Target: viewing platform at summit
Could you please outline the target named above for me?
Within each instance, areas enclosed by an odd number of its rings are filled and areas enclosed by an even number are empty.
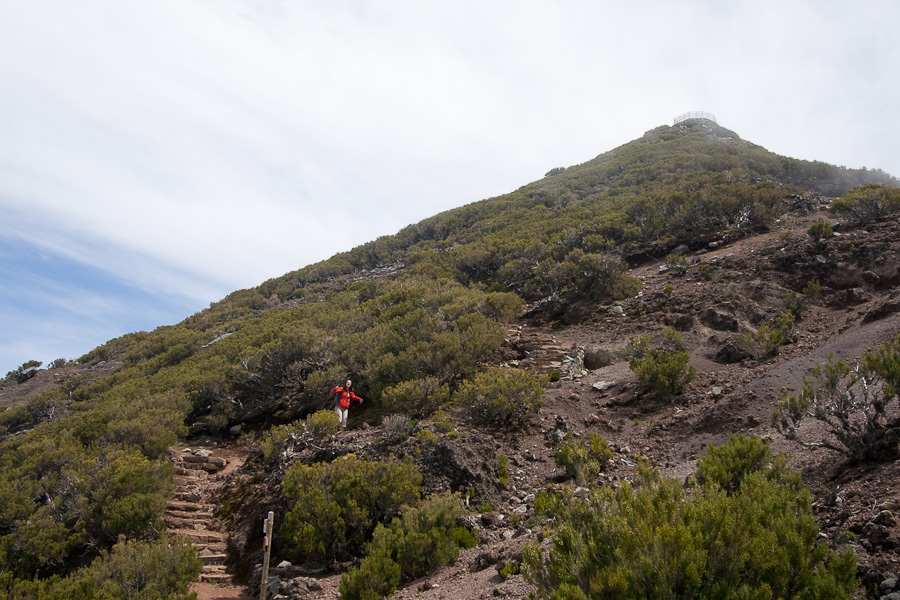
[[[698,112],[687,112],[675,118],[673,125],[675,125],[690,120],[708,120],[717,124],[716,118],[712,113],[704,112]]]

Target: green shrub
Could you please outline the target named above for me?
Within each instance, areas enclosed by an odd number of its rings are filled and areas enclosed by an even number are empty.
[[[787,457],[781,453],[774,455],[765,441],[756,436],[737,436],[731,435],[728,443],[721,446],[710,446],[707,454],[697,461],[697,478],[699,483],[716,485],[729,494],[737,493],[746,477],[753,473],[761,473],[770,480],[802,487],[798,475],[787,468]]]
[[[385,417],[382,422],[384,433],[384,439],[389,443],[398,443],[407,439],[415,428],[417,424],[417,422],[402,414],[393,414]]]
[[[690,263],[686,255],[682,254],[668,254],[665,259],[665,263],[671,273],[675,275],[683,275],[687,270],[690,265]]]
[[[843,454],[851,461],[875,460],[891,460],[897,455],[900,432],[896,420],[889,419],[892,409],[900,400],[900,335],[862,356],[855,370],[842,360],[835,360],[833,355],[829,355],[827,364],[817,364],[812,371],[812,379],[804,378],[803,388],[799,394],[790,394],[786,389],[772,417],[773,425],[789,439],[800,440],[798,429],[802,421],[810,415],[824,426],[826,436],[814,442]]]
[[[498,483],[501,489],[506,489],[508,485],[510,474],[508,468],[508,457],[503,454],[497,454],[497,471]]]
[[[596,433],[592,433],[586,438],[582,438],[576,441],[572,432],[568,431],[563,441],[558,444],[554,450],[554,461],[559,466],[565,468],[567,474],[575,479],[577,483],[582,484],[593,481],[605,467],[612,455],[608,442]]]
[[[643,336],[629,339],[628,354],[630,358],[629,367],[637,375],[639,384],[645,391],[649,391],[662,400],[666,400],[680,393],[684,386],[696,377],[696,370],[690,364],[690,354],[685,348],[683,337],[675,330],[666,326],[657,336]]]
[[[814,279],[808,281],[803,290],[802,293],[806,296],[813,299],[817,299],[821,297],[823,292],[822,286],[818,280]]]
[[[433,446],[439,443],[440,439],[436,434],[431,431],[427,429],[421,429],[417,435],[417,439],[421,444],[429,446]]]
[[[514,575],[518,575],[521,571],[521,567],[520,563],[513,561],[506,561],[498,571],[499,576],[505,581],[509,576]]]
[[[636,470],[635,486],[625,483],[615,490],[605,487],[594,489],[587,498],[575,498],[570,491],[564,496],[542,492],[535,506],[547,507],[557,521],[548,554],[534,541],[523,550],[525,578],[536,586],[537,598],[584,600],[588,598],[779,598],[850,599],[855,588],[856,560],[852,552],[835,553],[817,539],[819,529],[811,513],[811,496],[807,491],[769,479],[758,472],[747,474],[737,492],[728,495],[715,486],[705,486],[687,495],[676,480],[663,478],[644,462]]]
[[[438,379],[434,377],[427,377],[423,379],[405,381],[385,389],[382,393],[382,400],[386,407],[394,411],[418,418],[428,417],[439,408],[446,405],[450,397],[450,390],[447,384],[441,385]]]
[[[380,547],[370,549],[358,567],[349,570],[341,576],[340,588],[340,596],[342,600],[380,600],[393,594],[401,580],[401,567],[392,557],[391,553],[386,549]],[[381,525],[375,535],[381,534]]]
[[[830,224],[821,220],[816,222],[807,230],[807,234],[817,242],[823,239],[829,238],[834,236],[834,231]]]
[[[354,557],[369,539],[377,524],[389,521],[403,506],[416,504],[419,499],[422,476],[418,468],[411,463],[391,463],[364,461],[349,455],[330,463],[318,463],[308,466],[296,462],[287,470],[283,483],[284,493],[291,503],[281,528],[286,555],[300,562],[336,559],[343,560]]]
[[[796,292],[790,291],[785,297],[784,302],[787,312],[791,314],[797,322],[802,319],[802,315],[806,308],[805,298],[799,296]]]
[[[770,357],[777,355],[780,347],[792,342],[795,336],[794,326],[795,316],[790,312],[786,312],[779,315],[776,319],[774,328],[767,325],[760,326],[755,333],[747,331],[739,335],[737,341],[738,345],[751,355],[757,358]]]
[[[322,410],[308,415],[305,419],[288,424],[274,427],[270,429],[261,436],[259,442],[264,460],[271,462],[277,458],[288,448],[295,452],[299,452],[308,447],[320,445],[325,439],[338,432],[339,426],[339,420],[335,412],[331,410]]]
[[[477,374],[472,380],[465,381],[454,395],[454,399],[467,409],[470,416],[477,423],[497,429],[508,430],[521,430],[525,428],[543,404],[543,389],[536,379],[523,371],[511,369],[494,369]]]
[[[109,551],[105,551],[88,566],[80,568],[65,578],[56,577],[41,581],[19,581],[7,580],[5,585],[0,574],[0,592],[7,592],[7,597],[34,600],[55,599],[76,600],[115,599],[190,600],[196,597],[195,593],[190,591],[191,584],[196,581],[202,566],[196,548],[189,539],[180,537],[167,537],[157,541],[147,542],[119,540]]]
[[[340,589],[343,600],[365,600],[385,597],[393,593],[400,581],[407,581],[421,577],[441,566],[455,563],[461,548],[471,548],[477,544],[477,539],[467,528],[457,525],[463,512],[458,497],[446,496],[432,496],[417,508],[407,507],[403,509],[401,515],[393,519],[389,526],[379,525],[366,549],[366,556],[357,569],[352,569],[342,576]]]
[[[443,433],[452,433],[455,428],[448,412],[443,410],[439,410],[433,414],[433,419],[434,427],[439,431]]]
[[[831,212],[847,215],[853,224],[861,226],[875,222],[888,215],[900,213],[900,188],[882,185],[866,185],[854,189],[834,201],[831,206]]]

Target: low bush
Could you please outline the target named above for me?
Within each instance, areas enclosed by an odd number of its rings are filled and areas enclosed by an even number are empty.
[[[402,414],[393,414],[385,417],[382,422],[384,435],[384,440],[389,443],[398,443],[407,439],[415,428],[417,423],[416,421]]]
[[[331,435],[337,433],[339,426],[339,419],[335,412],[330,410],[322,410],[308,415],[305,419],[288,424],[271,428],[260,437],[259,444],[263,455],[263,459],[270,462],[276,460],[284,451],[299,452],[306,448],[318,446]]]
[[[896,457],[900,440],[900,421],[890,417],[891,407],[900,402],[900,335],[862,356],[856,366],[852,367],[842,360],[835,360],[833,355],[829,355],[827,364],[817,364],[811,373],[812,379],[804,377],[804,386],[798,395],[785,391],[772,417],[773,425],[789,439],[800,441],[801,437],[798,429],[805,418],[811,416],[824,425],[827,435],[807,444],[824,446],[843,454],[849,461],[890,460]]]
[[[450,415],[447,411],[439,410],[433,414],[434,428],[443,433],[451,433],[455,428],[452,421],[450,419]]]
[[[830,209],[834,213],[846,215],[854,225],[861,226],[867,225],[889,215],[900,213],[900,188],[883,185],[877,185],[873,184],[861,186],[850,191],[833,202]]]
[[[664,478],[644,461],[638,466],[634,484],[624,483],[616,490],[608,487],[596,488],[585,498],[576,498],[570,490],[563,494],[541,492],[536,500],[536,511],[546,509],[557,520],[548,553],[533,541],[523,549],[525,578],[536,586],[536,597],[558,600],[585,600],[589,598],[680,598],[708,599],[731,598],[771,598],[850,599],[856,587],[856,558],[850,549],[837,554],[817,539],[819,529],[812,515],[810,492],[751,469],[758,458],[736,464],[734,470],[726,467],[717,477],[730,484],[740,478],[740,486],[730,495],[712,482],[687,494],[677,480]],[[736,447],[725,454],[741,454]]]
[[[577,483],[582,484],[593,481],[605,467],[612,455],[608,442],[596,433],[592,433],[586,438],[582,438],[576,441],[572,432],[568,431],[564,440],[557,445],[554,451],[554,461],[559,466],[565,468],[567,474],[575,479]]]
[[[787,457],[781,453],[775,455],[764,440],[756,436],[731,435],[729,443],[719,446],[709,446],[708,453],[697,461],[697,479],[700,484],[713,484],[729,494],[739,491],[742,483],[752,473],[761,473],[768,479],[794,485],[799,489],[803,485],[797,474],[787,468]]]
[[[690,354],[686,349],[682,336],[674,329],[666,326],[655,336],[647,335],[630,339],[627,352],[629,357],[629,367],[637,375],[640,386],[662,400],[666,400],[678,394],[696,375],[696,370],[690,364]]]
[[[388,526],[379,525],[366,549],[366,556],[358,568],[350,570],[342,576],[340,587],[341,597],[345,600],[375,600],[391,595],[401,581],[407,581],[426,575],[442,565],[454,564],[461,549],[475,547],[478,539],[466,528],[457,524],[463,513],[458,497],[446,496],[432,496],[418,508],[406,507]]]
[[[435,433],[427,429],[421,429],[417,435],[417,440],[422,444],[428,446],[433,446],[439,443],[440,439]]]
[[[536,379],[523,371],[512,369],[494,369],[477,374],[472,380],[465,381],[454,395],[454,400],[466,408],[470,416],[476,423],[501,430],[521,430],[525,428],[543,404],[543,388]]]
[[[6,597],[22,600],[48,600],[52,599],[81,600],[133,599],[138,600],[190,600],[197,595],[190,591],[191,584],[197,579],[202,567],[196,548],[189,539],[180,537],[166,537],[156,541],[127,541],[123,538],[109,550],[104,552],[87,567],[82,567],[66,577],[55,577],[40,581],[15,581],[0,574],[0,595],[6,591]]]
[[[807,231],[807,233],[814,241],[818,242],[824,239],[830,238],[834,236],[834,231],[830,224],[822,220],[813,223]]]
[[[300,563],[325,560],[344,560],[355,557],[369,539],[377,524],[387,522],[401,511],[402,506],[415,505],[419,500],[422,476],[415,464],[402,462],[387,463],[361,460],[349,455],[330,463],[317,463],[312,465],[294,464],[287,470],[283,482],[283,491],[291,504],[281,528],[286,556]]]
[[[503,454],[497,454],[497,472],[498,484],[501,489],[506,489],[508,485],[510,475],[508,467],[508,457]]]
[[[769,358],[777,355],[780,347],[795,341],[795,315],[791,312],[784,312],[776,318],[774,327],[766,325],[759,327],[756,332],[746,331],[739,335],[737,341],[738,346],[751,356],[758,359]]]
[[[421,379],[405,381],[385,389],[382,393],[382,401],[387,408],[413,417],[420,418],[429,416],[439,408],[446,405],[450,397],[450,390],[447,384],[441,385],[439,380],[433,376]]]

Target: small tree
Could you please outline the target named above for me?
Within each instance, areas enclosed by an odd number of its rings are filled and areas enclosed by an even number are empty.
[[[803,388],[799,394],[791,394],[785,391],[772,417],[773,425],[789,439],[799,440],[798,429],[805,416],[811,416],[825,425],[828,437],[806,445],[820,445],[837,451],[854,461],[894,457],[897,452],[897,444],[900,439],[900,421],[888,421],[888,407],[897,401],[900,388],[900,336],[890,340],[875,350],[864,355],[854,368],[830,354],[826,364],[819,364],[811,371],[812,379],[804,378]]]
[[[696,376],[696,369],[689,364],[690,355],[679,332],[666,326],[656,337],[648,335],[630,339],[628,353],[630,357],[629,366],[636,375],[641,386],[663,400],[669,399],[682,391],[683,387]]]

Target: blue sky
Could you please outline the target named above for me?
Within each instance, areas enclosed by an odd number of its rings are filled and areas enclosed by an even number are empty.
[[[722,125],[778,154],[900,174],[899,136],[900,58],[886,24],[900,22],[900,4],[888,0],[834,1],[467,1],[440,4],[399,0],[314,1],[310,0],[0,0],[0,375],[30,359],[76,358],[115,336],[177,322],[227,295],[387,234],[443,210],[514,190],[556,167],[582,163],[690,110],[712,111]]]

